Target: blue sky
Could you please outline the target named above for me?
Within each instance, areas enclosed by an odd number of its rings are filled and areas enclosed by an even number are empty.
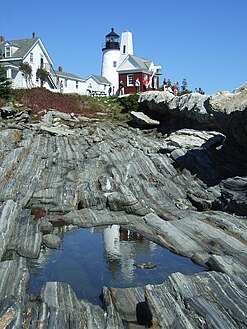
[[[63,1],[59,0],[41,1],[27,0],[19,1],[15,0],[1,2],[0,9],[0,35],[5,36],[6,40],[18,39],[31,37],[33,31],[41,38],[53,61],[56,69],[60,64],[64,71],[76,74],[85,79],[90,74],[101,74],[102,44],[107,33],[114,27],[116,32],[121,35],[122,30],[130,30],[133,34],[134,54],[141,57],[154,61],[155,65],[161,65],[163,72],[161,79],[165,77],[181,83],[183,77],[187,79],[189,88],[193,90],[199,86],[208,93],[226,90],[231,91],[247,81],[247,0],[152,0],[135,1],[131,0],[119,1],[77,0]]]

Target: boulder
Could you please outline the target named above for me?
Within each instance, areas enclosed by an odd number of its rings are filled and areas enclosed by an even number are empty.
[[[133,118],[139,125],[144,126],[157,126],[161,123],[157,120],[154,120],[150,118],[145,114],[143,112],[139,112],[131,111],[130,113]]]
[[[16,113],[16,110],[13,104],[11,103],[8,104],[8,105],[1,107],[1,117],[4,119],[8,119],[13,118]]]
[[[226,210],[232,213],[234,213],[241,216],[245,216],[247,213],[247,177],[232,177],[234,178],[229,178],[221,182],[220,187],[221,185],[221,190],[222,194],[221,197],[221,201],[223,202],[225,209]]]
[[[237,141],[244,149],[247,145],[247,128],[246,124],[247,116],[247,88],[240,88],[238,92],[233,93],[225,92],[220,92],[210,96],[207,101],[210,111],[215,119],[218,126],[221,130],[229,139],[233,139]]]
[[[246,149],[247,143],[247,129],[246,125],[247,115],[247,89],[245,84],[232,93],[228,92],[219,92],[212,95],[202,95],[198,93],[192,93],[174,97],[167,94],[167,92],[160,92],[144,93],[140,95],[139,100],[140,108],[143,112],[148,114],[150,118],[159,119],[163,126],[166,125],[170,127],[175,126],[182,128],[191,127],[203,129],[214,129],[225,134],[230,142],[235,142],[244,149]]]
[[[49,248],[55,249],[59,249],[61,242],[61,240],[57,235],[53,234],[47,234],[43,236],[43,243]]]

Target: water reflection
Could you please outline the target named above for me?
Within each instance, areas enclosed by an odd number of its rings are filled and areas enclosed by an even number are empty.
[[[30,271],[30,286],[28,290],[29,293],[39,294],[42,287],[47,281],[57,281],[69,283],[79,298],[88,299],[91,303],[100,304],[99,297],[103,286],[119,287],[123,288],[151,284],[155,284],[162,283],[168,275],[174,272],[180,272],[185,274],[189,274],[205,270],[204,268],[195,264],[189,259],[176,255],[148,240],[139,234],[127,230],[118,225],[112,225],[112,227],[84,229],[78,229],[69,227],[62,229],[64,235],[60,250],[53,250],[46,248],[42,249],[38,259],[29,259],[28,264]],[[134,264],[142,263],[151,262],[158,264],[156,268],[148,270],[137,268]]]
[[[149,252],[154,249],[155,244],[150,241],[145,240],[143,236],[139,234],[125,229],[118,225],[113,225],[103,230],[104,248],[107,261],[108,267],[112,274],[121,272],[121,276],[122,275],[125,282],[131,283],[135,280],[134,274],[136,259],[137,255],[146,254],[148,255]]]

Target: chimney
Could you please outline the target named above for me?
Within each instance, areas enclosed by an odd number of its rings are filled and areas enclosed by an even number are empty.
[[[59,66],[58,69],[59,72],[63,72],[61,71],[63,70],[61,66]]]
[[[35,32],[32,32],[32,38],[35,38]]]
[[[0,42],[4,42],[5,41],[5,37],[4,36],[0,36]]]

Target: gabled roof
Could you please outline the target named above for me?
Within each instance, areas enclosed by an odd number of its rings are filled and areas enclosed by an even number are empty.
[[[2,51],[2,54],[4,54],[4,47],[7,43],[8,44],[11,46],[13,46],[19,48],[11,57],[8,57],[8,59],[15,58],[23,58],[31,48],[35,45],[39,38],[35,37],[36,38],[32,38],[17,40],[10,40],[0,43],[0,47]]]
[[[32,38],[23,39],[15,40],[7,40],[3,42],[0,42],[0,59],[12,60],[15,59],[22,59],[28,54],[37,43],[40,43],[40,45],[42,49],[46,55],[51,64],[53,65],[52,61],[40,38],[36,37]],[[9,45],[18,48],[13,55],[7,58],[4,57],[5,50],[4,49],[5,45]]]
[[[129,57],[133,59],[141,68],[146,69],[150,69],[150,67],[152,63],[152,61],[145,59],[142,58],[134,55],[129,55]]]
[[[106,78],[101,76],[95,75],[91,74],[93,75],[88,76],[86,79],[87,80],[91,78],[95,80],[98,84],[104,84],[111,85],[111,84]]]
[[[71,73],[60,71],[54,70],[57,76],[63,78],[67,78],[77,80],[85,81],[86,80],[78,76]]]
[[[149,71],[151,66],[153,65],[153,62],[149,60],[133,55],[128,55],[119,66],[117,70],[118,72],[127,70],[126,69],[126,64],[127,62],[131,62],[132,66],[135,67],[131,70],[136,70]]]

